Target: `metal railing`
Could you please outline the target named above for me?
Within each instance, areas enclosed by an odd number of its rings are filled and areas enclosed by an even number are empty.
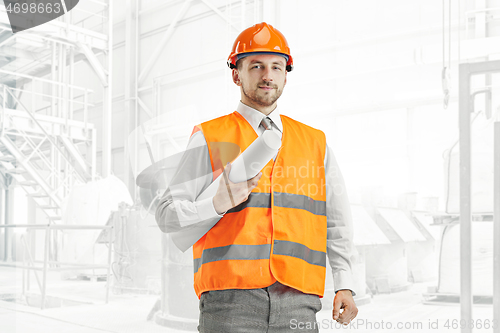
[[[53,270],[55,271],[81,269],[106,269],[107,271],[105,302],[108,303],[109,297],[110,276],[112,247],[112,225],[107,225],[103,226],[97,225],[65,225],[43,224],[8,224],[6,225],[0,225],[0,228],[27,228],[26,233],[21,236],[21,240],[24,250],[22,264],[5,262],[0,262],[0,266],[7,267],[11,267],[23,269],[22,294],[25,298],[30,286],[30,272],[33,271],[41,294],[41,309],[46,308],[47,288],[47,272]],[[49,260],[49,251],[52,232],[56,231],[73,230],[100,230],[108,230],[108,258],[107,265],[91,264],[67,263]],[[44,258],[43,261],[36,261],[26,238],[31,239],[31,233],[37,230],[45,230]],[[49,267],[50,264],[58,264],[54,267]],[[43,276],[38,275],[41,270]]]

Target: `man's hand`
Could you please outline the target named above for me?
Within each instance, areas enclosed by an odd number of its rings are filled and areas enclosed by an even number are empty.
[[[336,294],[333,304],[333,319],[342,324],[348,324],[357,316],[358,310],[354,301],[351,290],[345,289],[343,290],[339,290]],[[342,313],[340,313],[340,309],[344,309]]]
[[[238,183],[234,183],[230,181],[228,176],[231,169],[231,165],[229,162],[222,175],[217,192],[213,199],[214,208],[219,215],[247,200],[251,191],[257,186],[262,175],[262,171],[253,178],[249,180]]]

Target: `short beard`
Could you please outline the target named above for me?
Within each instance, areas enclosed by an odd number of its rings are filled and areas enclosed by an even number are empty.
[[[271,106],[272,105],[278,100],[282,93],[282,88],[281,90],[277,88],[276,89],[276,94],[269,102],[265,100],[260,99],[255,93],[252,95],[248,94],[244,87],[244,85],[242,85],[242,90],[244,95],[253,102],[257,105],[265,107]]]

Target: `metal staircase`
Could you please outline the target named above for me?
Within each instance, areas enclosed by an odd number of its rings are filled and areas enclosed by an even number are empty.
[[[38,27],[14,34],[10,28],[4,5],[0,4],[0,67],[0,172],[0,181],[9,175],[16,181],[14,185],[22,187],[49,219],[49,225],[61,220],[63,202],[73,186],[95,180],[96,176],[97,135],[95,126],[88,121],[89,110],[97,107],[88,101],[93,91],[88,86],[88,80],[80,80],[76,77],[77,65],[85,61],[92,69],[91,78],[93,73],[102,81],[104,91],[105,107],[109,107],[110,83],[105,60],[110,52],[110,0],[92,0],[92,3],[80,3],[70,12]]]
[[[11,175],[44,212],[52,223],[61,219],[61,207],[62,201],[69,193],[72,186],[94,180],[95,176],[95,130],[94,125],[73,120],[66,125],[61,118],[34,114],[19,101],[12,89],[3,84],[1,96],[3,102],[0,119],[0,169],[3,173]],[[9,109],[6,104],[9,98],[16,102],[19,110]]]

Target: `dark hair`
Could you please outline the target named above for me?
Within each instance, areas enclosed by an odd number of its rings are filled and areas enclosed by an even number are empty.
[[[238,60],[237,60],[235,64],[237,70],[241,70],[241,66],[243,58],[242,58]]]

